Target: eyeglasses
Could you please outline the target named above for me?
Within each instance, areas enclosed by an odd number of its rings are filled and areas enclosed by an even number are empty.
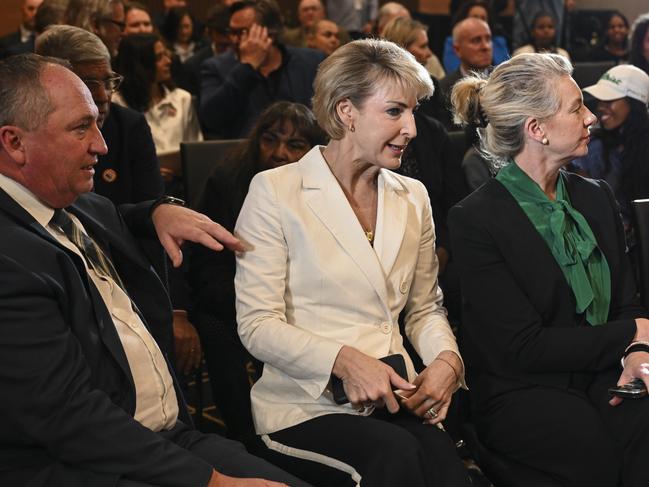
[[[116,73],[112,73],[110,77],[102,80],[85,78],[82,78],[82,80],[88,87],[91,90],[101,87],[103,87],[108,93],[112,94],[118,90],[122,83],[124,78],[120,75]]]
[[[249,28],[241,28],[237,29],[229,28],[226,31],[227,34],[233,37],[241,37],[249,32]]]
[[[118,27],[121,32],[125,32],[126,26],[125,22],[116,21],[112,19],[108,18],[100,18],[102,19],[98,19],[102,22],[106,22],[112,24],[117,27]]]

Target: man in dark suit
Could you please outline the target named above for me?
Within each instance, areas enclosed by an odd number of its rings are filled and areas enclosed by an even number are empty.
[[[33,51],[35,32],[35,17],[38,9],[43,0],[23,0],[21,7],[21,23],[18,30],[4,37],[0,38],[0,51],[5,51],[8,53],[29,52]]]
[[[90,193],[97,156],[107,151],[97,125],[98,111],[84,83],[56,59],[22,54],[0,64],[0,231],[0,388],[5,398],[0,404],[0,485],[23,486],[163,486],[278,485],[273,482],[232,478],[262,476],[300,485],[298,481],[246,453],[240,445],[212,435],[204,435],[191,429],[182,419],[188,417],[165,357],[171,334],[171,311],[163,286],[142,254],[130,229],[140,235],[156,233],[176,266],[183,260],[178,244],[186,240],[198,241],[216,250],[223,248],[219,241],[235,249],[241,244],[210,219],[177,205],[144,202],[117,210],[106,198]]]
[[[209,59],[202,66],[201,92],[199,116],[206,132],[213,138],[245,138],[261,112],[274,101],[290,101],[310,106],[313,93],[313,83],[319,63],[325,58],[324,54],[315,50],[286,47],[277,41],[283,27],[279,8],[275,0],[246,0],[232,4],[229,28],[234,50]]]

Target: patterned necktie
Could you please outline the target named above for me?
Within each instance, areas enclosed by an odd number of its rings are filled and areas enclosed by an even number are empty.
[[[51,223],[60,229],[68,238],[73,243],[77,246],[91,267],[99,274],[104,277],[109,277],[120,286],[125,293],[126,289],[112,263],[109,258],[94,241],[94,240],[83,232],[74,222],[66,211],[62,209],[56,209],[52,218]]]

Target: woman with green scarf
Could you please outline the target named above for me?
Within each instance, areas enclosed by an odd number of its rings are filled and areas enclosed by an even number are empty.
[[[610,397],[607,388],[639,378],[649,385],[649,323],[647,311],[637,305],[635,285],[627,255],[619,211],[610,188],[602,181],[585,179],[561,170],[573,159],[587,154],[590,128],[597,119],[584,105],[581,92],[571,76],[572,66],[565,58],[552,54],[521,54],[498,66],[488,78],[469,77],[457,83],[451,96],[458,121],[479,126],[480,150],[498,169],[497,175],[452,209],[449,215],[451,243],[460,272],[463,301],[460,347],[465,361],[474,422],[482,441],[501,456],[542,472],[564,487],[649,486],[649,470],[644,457],[649,449],[649,399],[625,400]]]

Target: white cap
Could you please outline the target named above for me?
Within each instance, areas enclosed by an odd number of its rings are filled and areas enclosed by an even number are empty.
[[[590,94],[599,100],[608,101],[619,99],[625,97],[629,97],[640,101],[647,105],[649,98],[649,75],[639,68],[632,65],[618,65],[608,70],[598,81],[595,85],[584,88],[584,91]]]

